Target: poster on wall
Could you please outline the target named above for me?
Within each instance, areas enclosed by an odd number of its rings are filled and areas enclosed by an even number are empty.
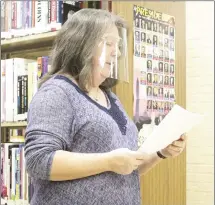
[[[133,84],[134,102],[134,120],[139,132],[139,146],[143,143],[146,138],[166,116],[173,106],[175,102],[175,17],[153,10],[135,5],[134,4],[133,9],[134,54],[133,59],[134,86]]]

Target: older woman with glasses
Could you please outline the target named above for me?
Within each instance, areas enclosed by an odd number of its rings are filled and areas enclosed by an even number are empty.
[[[57,36],[53,48],[51,69],[49,73],[43,77],[38,91],[35,95],[29,107],[25,146],[26,168],[33,180],[34,190],[31,205],[111,205],[140,205],[140,194],[139,175],[147,171],[161,160],[157,153],[147,156],[138,151],[137,140],[138,132],[136,126],[126,113],[118,98],[109,90],[120,80],[128,80],[127,54],[126,27],[124,20],[108,11],[91,9],[82,9],[71,16],[62,27]],[[176,156],[183,150],[185,140],[181,140],[161,151],[163,157]]]

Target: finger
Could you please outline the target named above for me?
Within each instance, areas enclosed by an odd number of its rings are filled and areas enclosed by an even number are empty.
[[[183,147],[184,146],[184,142],[182,141],[174,141],[172,144],[172,145],[180,147]]]
[[[180,140],[181,140],[185,141],[187,138],[186,134],[182,134],[184,135],[181,135]]]
[[[182,147],[179,147],[177,146],[172,145],[168,148],[171,150],[176,152],[180,152],[182,149]]]

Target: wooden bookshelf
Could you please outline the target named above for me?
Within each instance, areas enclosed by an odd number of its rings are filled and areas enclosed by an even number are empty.
[[[26,36],[20,37],[16,37],[9,39],[1,40],[1,52],[4,53],[10,53],[24,50],[33,49],[39,49],[51,46],[56,36],[57,32],[58,31],[54,31],[52,32],[47,32],[39,34],[34,34]]]
[[[25,121],[22,121],[18,122],[7,122],[1,123],[1,127],[4,128],[11,128],[26,127],[27,126],[27,122]]]

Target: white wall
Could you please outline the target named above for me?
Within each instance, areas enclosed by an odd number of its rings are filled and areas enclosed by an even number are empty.
[[[187,155],[187,205],[210,205],[214,204],[214,164],[213,160],[214,156],[214,2],[199,2],[186,2],[186,48],[187,46],[186,55],[186,78],[187,86],[186,105],[188,110],[205,113],[208,115],[204,122],[199,127],[188,134]]]

